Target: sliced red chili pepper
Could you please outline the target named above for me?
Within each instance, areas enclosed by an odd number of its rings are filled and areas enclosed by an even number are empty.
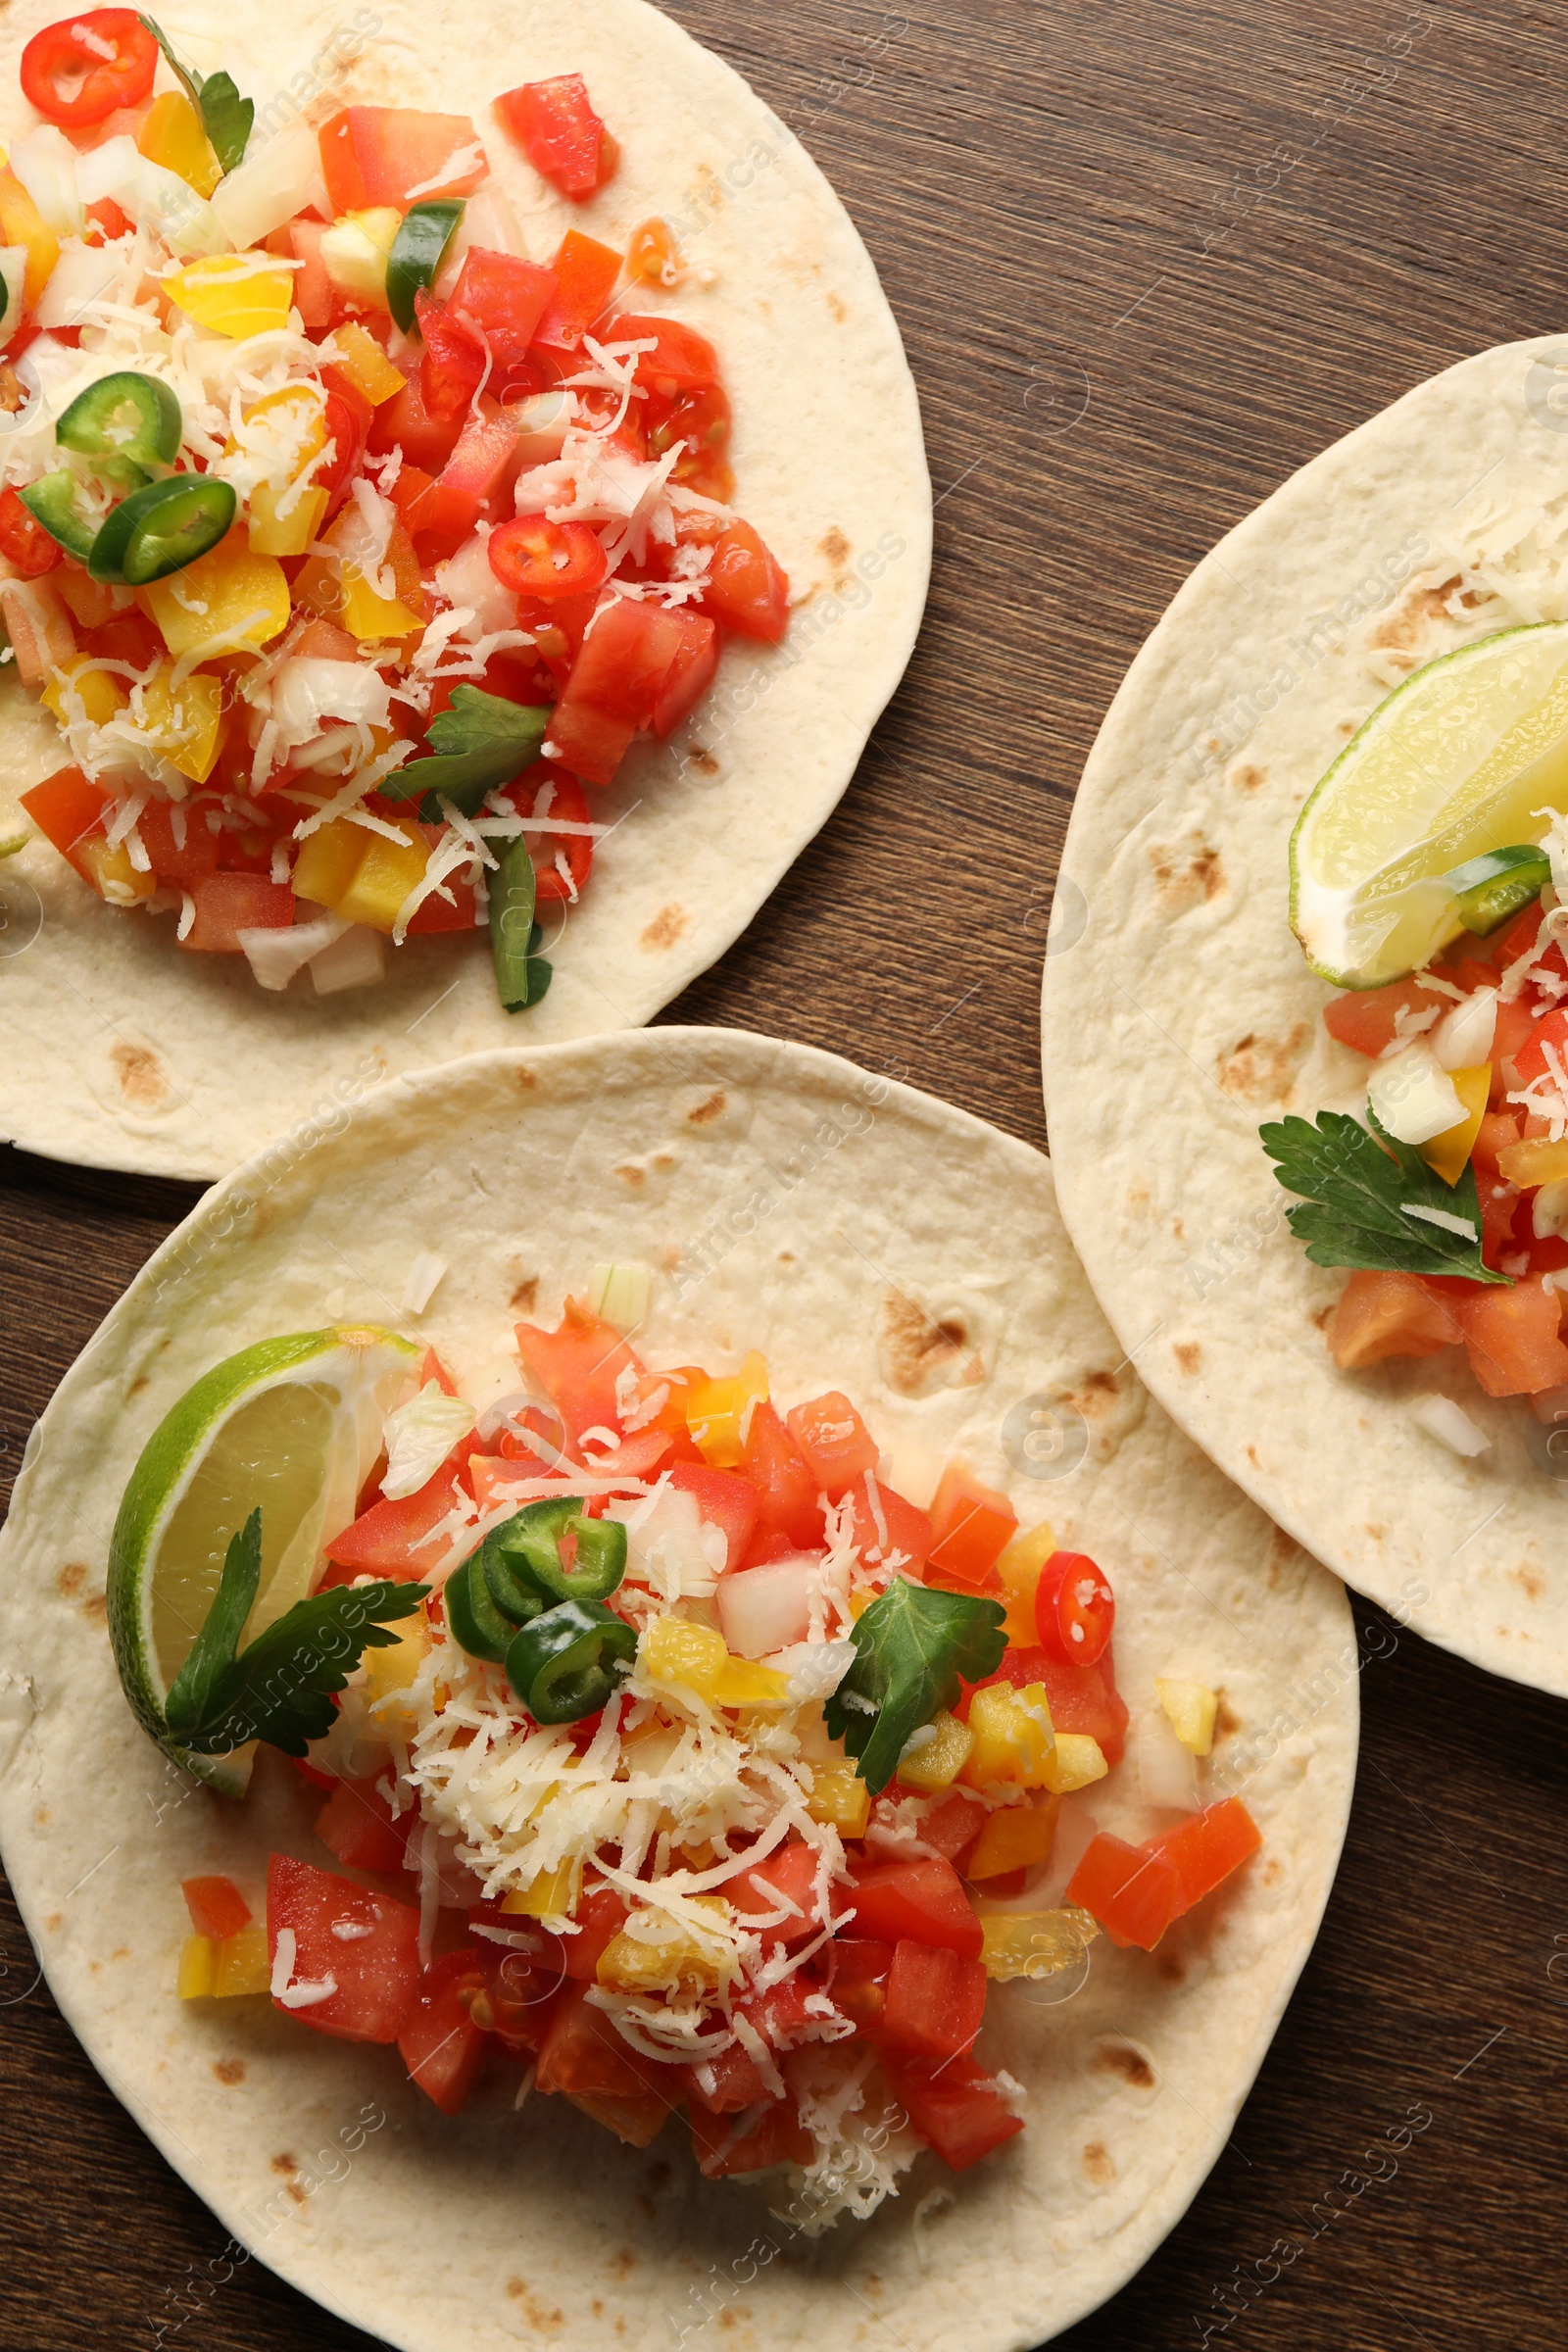
[[[531,514],[501,523],[486,542],[491,567],[502,584],[517,593],[548,601],[578,595],[598,588],[608,575],[609,562],[597,534],[584,523],[555,523],[543,514]]]
[[[1048,1558],[1038,1580],[1035,1597],[1036,1626],[1041,1645],[1060,1661],[1079,1666],[1093,1666],[1102,1654],[1112,1636],[1115,1610],[1113,1592],[1099,1566],[1086,1554],[1058,1550]]]
[[[150,94],[159,54],[157,43],[134,10],[101,9],[57,22],[34,35],[23,52],[19,73],[23,90],[31,105],[51,122],[69,128],[88,127],[103,122],[115,110],[138,104]]]

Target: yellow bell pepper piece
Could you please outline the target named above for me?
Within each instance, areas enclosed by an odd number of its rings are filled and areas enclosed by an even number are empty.
[[[712,1705],[720,1680],[729,1662],[729,1653],[720,1633],[694,1621],[668,1616],[652,1619],[642,1636],[637,1663],[650,1681],[690,1690]]]
[[[835,1827],[843,1838],[857,1838],[863,1836],[869,1820],[870,1789],[852,1763],[846,1762],[812,1766],[813,1786],[806,1806],[811,1819]]]
[[[744,1448],[743,1430],[749,1406],[768,1396],[768,1379],[765,1359],[756,1350],[749,1352],[738,1375],[694,1384],[687,1393],[686,1415],[688,1429],[709,1467],[731,1469],[741,1462]]]
[[[180,570],[136,592],[144,609],[160,629],[172,656],[262,647],[287,627],[291,612],[287,578],[275,557],[251,553],[241,532],[231,531],[220,545]]]
[[[881,1596],[879,1591],[870,1587],[858,1587],[850,1593],[849,1604],[852,1620],[857,1621],[875,1600]]]
[[[1059,1799],[1053,1794],[1040,1804],[1008,1805],[992,1812],[982,1827],[966,1865],[966,1875],[977,1882],[1001,1876],[1014,1870],[1031,1868],[1049,1858],[1054,1842],[1059,1810]]]
[[[270,1989],[270,1972],[266,1928],[259,1922],[254,1921],[217,1945],[213,1995],[220,1998],[264,1994]]]
[[[504,1897],[501,1908],[504,1913],[547,1920],[569,1917],[575,1901],[577,1866],[573,1861],[560,1863],[553,1871],[537,1873],[526,1887],[513,1891]]]
[[[215,764],[219,752],[223,707],[223,691],[220,679],[193,672],[175,689],[172,664],[161,667],[141,689],[141,707],[135,722],[138,732],[146,736],[152,749],[194,783],[205,783]]]
[[[1034,1646],[1039,1640],[1034,1607],[1036,1591],[1042,1569],[1057,1547],[1051,1526],[1044,1522],[1033,1529],[1014,1536],[995,1563],[1003,1585],[1007,1612],[1004,1628],[1009,1642],[1022,1647]]]
[[[169,298],[200,326],[236,340],[286,326],[293,298],[293,271],[266,253],[249,253],[201,257],[170,274],[162,281]]]
[[[328,491],[315,486],[301,486],[300,479],[324,449],[327,440],[324,403],[319,394],[310,386],[285,386],[259,399],[243,412],[247,427],[260,418],[271,418],[276,457],[287,464],[290,477],[281,489],[265,480],[257,484],[248,497],[248,539],[252,553],[276,557],[304,555],[314,541],[328,504]],[[237,455],[241,444],[232,436],[225,445],[225,456]],[[258,436],[250,436],[250,446],[254,452]]]
[[[48,228],[26,189],[9,169],[0,170],[0,243],[26,248],[24,302],[28,311],[35,309],[44,287],[59,258],[60,246],[52,231]]]
[[[388,257],[402,223],[402,214],[392,207],[379,207],[342,215],[323,234],[319,242],[320,259],[334,287],[364,307],[387,311],[386,276]]]
[[[153,101],[135,140],[138,151],[150,161],[177,174],[204,199],[211,196],[223,174],[209,141],[199,115],[181,90],[159,94]]]
[[[366,832],[367,850],[346,890],[337,901],[334,910],[345,919],[390,935],[402,906],[423,877],[430,853],[416,826],[411,823],[398,826],[399,838],[396,842],[364,827],[352,828]]]
[[[1465,1118],[1417,1147],[1421,1156],[1449,1187],[1456,1185],[1469,1160],[1489,1100],[1493,1070],[1490,1064],[1452,1070],[1447,1073],[1465,1109]]]
[[[1181,1742],[1196,1756],[1204,1757],[1211,1752],[1219,1696],[1212,1689],[1193,1681],[1157,1678],[1155,1687],[1160,1705]]]
[[[1042,1980],[1055,1976],[1076,1965],[1101,1929],[1090,1913],[1075,1905],[1034,1914],[992,1914],[982,1917],[982,1962],[988,1977],[996,1981]]]
[[[327,490],[317,488],[298,489],[294,486],[279,494],[266,484],[257,484],[249,499],[248,539],[254,553],[275,556],[295,556],[305,554],[318,535],[330,499]]]
[[[177,1980],[177,1995],[182,2000],[211,1997],[215,1990],[217,1947],[214,1939],[193,1935],[183,1940],[180,1951]]]
[[[93,885],[108,904],[130,906],[152,897],[157,889],[156,876],[133,867],[125,842],[111,845],[103,835],[94,835],[80,842],[76,853],[88,869]]]
[[[788,1702],[789,1677],[775,1670],[754,1662],[728,1656],[714,1684],[714,1704],[727,1708],[779,1706]]]
[[[1055,1734],[1054,1752],[1045,1769],[1044,1786],[1057,1795],[1068,1794],[1104,1777],[1108,1771],[1108,1765],[1097,1740],[1092,1736],[1061,1732]]]
[[[350,886],[366,856],[372,836],[364,828],[339,817],[318,828],[301,843],[293,873],[293,888],[298,897],[333,910]],[[392,1653],[378,1649],[366,1652],[367,1665]]]
[[[1522,1189],[1558,1181],[1568,1177],[1568,1138],[1553,1142],[1544,1137],[1529,1138],[1498,1152],[1498,1168],[1505,1180]]]
[[[118,675],[95,666],[89,657],[83,655],[53,675],[39,697],[63,728],[81,716],[94,726],[102,726],[127,706],[129,695]]]
[[[423,621],[399,600],[381,597],[356,565],[345,564],[342,568],[341,603],[336,616],[344,629],[362,642],[406,638],[422,632]]]
[[[993,1783],[1028,1788],[1045,1787],[1055,1741],[1045,1686],[1037,1684],[1018,1690],[1007,1684],[993,1684],[975,1692],[970,1704],[969,1723],[975,1743],[961,1777],[972,1786],[983,1788]]]
[[[336,364],[373,406],[382,405],[404,387],[408,379],[391,362],[380,344],[368,330],[354,322],[347,322],[334,329],[332,340],[337,356]]]
[[[633,1910],[625,1926],[609,1943],[597,1962],[597,1983],[624,1992],[715,1988],[730,1981],[739,1970],[734,1946],[723,1936],[706,1934],[699,1927],[651,1908]],[[717,1896],[692,1897],[692,1907],[726,1923],[731,1915],[729,1903]]]
[[[951,1788],[969,1758],[976,1742],[970,1727],[943,1709],[934,1720],[935,1739],[921,1740],[901,1758],[896,1775],[902,1786],[925,1792],[941,1792]]]
[[[411,1688],[430,1647],[428,1625],[422,1610],[387,1629],[398,1637],[390,1644],[366,1649],[363,1661],[372,1703]]]

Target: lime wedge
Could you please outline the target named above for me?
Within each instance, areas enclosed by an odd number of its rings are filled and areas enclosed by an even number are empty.
[[[231,1795],[243,1792],[254,1759],[253,1746],[221,1758],[190,1756],[172,1740],[164,1717],[166,1695],[212,1606],[229,1540],[258,1504],[262,1510],[263,1556],[260,1587],[243,1639],[253,1639],[315,1587],[325,1544],[353,1518],[359,1494],[380,1451],[383,1421],[418,1362],[418,1348],[374,1327],[344,1327],[264,1341],[220,1363],[187,1391],[150,1437],[126,1485],[111,1541],[108,1586],[109,1623],[121,1678],[131,1706],[146,1730],[191,1772]]]
[[[1468,645],[1419,669],[1377,708],[1313,790],[1298,821],[1290,847],[1291,922],[1313,969],[1337,986],[1363,990],[1399,977],[1429,960],[1462,926],[1446,873],[1486,851],[1542,841],[1550,811],[1568,809],[1568,621],[1518,627]]]

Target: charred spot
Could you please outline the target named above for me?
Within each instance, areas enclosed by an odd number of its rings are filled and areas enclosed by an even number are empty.
[[[159,1055],[150,1049],[121,1039],[109,1050],[122,1095],[133,1107],[150,1110],[158,1107],[168,1099],[169,1089],[165,1067]]]
[[[1152,1955],[1156,1973],[1163,1981],[1177,1986],[1185,1982],[1186,1972],[1185,1961],[1174,1947],[1162,1941]]]
[[[687,1123],[700,1126],[709,1123],[722,1115],[726,1105],[726,1097],[722,1091],[716,1091],[686,1113]]]
[[[614,1171],[615,1175],[627,1185],[629,1189],[638,1190],[646,1183],[647,1173],[644,1168],[634,1163],[627,1163],[617,1167]]]
[[[1238,790],[1250,793],[1256,791],[1265,781],[1265,771],[1251,764],[1244,764],[1233,772],[1230,780]]]
[[[146,1391],[150,1385],[149,1379],[143,1374],[132,1381],[126,1393],[127,1400],[135,1397]]]
[[[1308,1022],[1296,1022],[1283,1040],[1270,1040],[1250,1032],[1216,1061],[1216,1079],[1223,1092],[1251,1101],[1271,1102],[1285,1099],[1311,1037]]]
[[[1098,2140],[1085,2144],[1082,2153],[1083,2169],[1092,2180],[1101,2185],[1105,2185],[1116,2180],[1116,2169],[1103,2144]]]
[[[1196,1343],[1175,1343],[1173,1352],[1179,1367],[1186,1374],[1193,1375],[1198,1372],[1200,1362],[1200,1346]]]
[[[852,552],[850,544],[841,530],[835,526],[828,531],[819,542],[819,551],[829,564],[836,568],[841,568],[848,561]]]
[[[1168,911],[1177,912],[1188,907],[1212,901],[1226,885],[1220,853],[1200,840],[1197,844],[1152,846],[1149,854],[1156,892]]]
[[[1254,1446],[1249,1443],[1246,1448],[1247,1457],[1254,1468],[1260,1468],[1259,1460]]]
[[[1230,1706],[1222,1689],[1219,1693],[1213,1736],[1214,1745],[1235,1733],[1240,1727],[1240,1719]]]
[[[215,2061],[211,2069],[215,2077],[224,2086],[234,2086],[244,2081],[246,2076],[246,2064],[242,2059],[234,2058]]]
[[[720,763],[711,751],[705,747],[692,747],[687,756],[690,764],[707,776],[715,776],[721,772]]]
[[[59,1571],[56,1581],[58,1591],[67,1598],[74,1597],[79,1591],[89,1573],[87,1567],[79,1563],[69,1563]]]
[[[1510,1573],[1531,1601],[1540,1601],[1545,1589],[1544,1579],[1538,1570],[1528,1565],[1521,1565]]]
[[[1373,648],[1403,652],[1415,646],[1430,624],[1448,620],[1447,603],[1453,593],[1461,588],[1461,575],[1455,574],[1439,585],[1415,588],[1380,622],[1370,641]]]
[[[837,323],[846,323],[850,315],[848,308],[837,293],[829,293],[827,300],[829,311]]]
[[[517,1282],[511,1295],[510,1303],[512,1308],[524,1312],[531,1312],[535,1306],[540,1279],[538,1275],[531,1275]]]
[[[900,1395],[916,1396],[936,1380],[958,1386],[974,1386],[985,1377],[978,1352],[973,1350],[967,1323],[956,1311],[933,1317],[919,1302],[902,1293],[890,1292],[884,1299],[882,1338],[884,1366],[890,1384]]]
[[[641,935],[641,945],[646,952],[663,952],[673,947],[688,927],[690,919],[684,909],[677,905],[672,904],[663,907],[648,924]]]
[[[1113,2041],[1101,2044],[1091,2061],[1093,2071],[1117,2074],[1132,2086],[1140,2088],[1152,2088],[1156,2080],[1153,2070],[1143,2053],[1130,2043]]]
[[[90,1621],[107,1624],[107,1592],[92,1592],[87,1595],[80,1605],[81,1614]]]
[[[517,1065],[513,1072],[514,1083],[519,1091],[525,1093],[532,1092],[537,1086],[537,1075],[525,1065]]]
[[[270,2160],[270,2168],[276,2174],[286,2177],[293,2175],[299,2169],[292,2153],[284,2152],[273,2156]]]

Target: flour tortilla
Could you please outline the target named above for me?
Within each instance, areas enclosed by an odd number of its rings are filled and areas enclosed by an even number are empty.
[[[1054,2336],[1124,2283],[1179,2219],[1224,2143],[1316,1932],[1345,1832],[1357,1743],[1356,1641],[1343,1591],[1219,1476],[1147,1396],[1096,1307],[1056,1216],[1049,1162],[977,1121],[829,1055],[738,1033],[667,1029],[539,1054],[490,1055],[383,1089],[300,1168],[241,1172],[210,1195],[141,1274],[67,1379],[41,1425],[0,1552],[0,1827],[7,1869],[61,2006],[118,2095],[229,2230],[307,2294],[406,2352],[547,2346],[652,2345],[734,2297],[742,2346],[849,2348],[889,2328],[903,2345],[1001,2352]],[[842,1385],[863,1407],[900,1484],[923,1500],[952,1448],[1107,1567],[1118,1593],[1117,1673],[1136,1724],[1153,1710],[1155,1675],[1191,1676],[1224,1688],[1219,1766],[1260,1822],[1265,1847],[1238,1884],[1172,1930],[1154,1960],[1096,1942],[1086,1988],[1052,2007],[1021,1985],[997,1990],[979,2054],[1029,2087],[1030,2129],[960,2179],[926,2156],[877,2217],[809,2245],[768,2214],[779,2192],[700,2179],[676,2126],[639,2155],[559,2100],[512,2112],[514,2075],[482,2085],[457,2124],[438,2117],[388,2054],[310,2035],[261,2002],[180,2006],[172,1995],[185,1874],[223,1869],[256,1894],[270,1841],[320,1860],[292,1773],[266,1758],[244,1810],[177,1783],[122,1700],[101,1611],[108,1532],[122,1484],[158,1419],[213,1358],[270,1333],[374,1315],[434,1344],[471,1396],[516,1381],[507,1301],[550,1324],[595,1261],[632,1258],[659,1269],[644,1334],[650,1360],[730,1360],[760,1345],[781,1397]],[[337,2171],[331,2148],[368,2101],[388,2117],[341,2178],[291,2203],[273,2160]],[[1055,1409],[1066,1477],[1021,1475],[1018,1403]],[[434,1243],[452,1261],[422,1319],[396,1309],[416,1253]],[[1130,1794],[1097,1804],[1104,1825],[1142,1836],[1150,1819]]]
[[[549,259],[568,224],[617,248],[651,215],[676,226],[692,274],[670,294],[638,288],[638,309],[670,312],[715,339],[735,409],[736,503],[784,564],[798,607],[782,647],[732,640],[710,697],[668,745],[639,744],[591,813],[619,827],[598,849],[590,886],[555,947],[551,995],[520,1017],[500,1010],[485,937],[418,939],[391,955],[381,986],[320,1000],[304,974],[282,996],[260,989],[243,958],[179,953],[170,919],[132,918],[98,902],[41,839],[0,869],[0,1015],[7,1045],[0,1079],[0,1134],[36,1152],[92,1165],[204,1180],[226,1171],[264,1141],[397,1073],[497,1046],[534,1046],[644,1023],[730,945],[835,806],[911,652],[929,575],[932,508],[915,393],[895,323],[858,231],[804,148],[731,70],[641,0],[450,0],[325,15],[297,0],[238,11],[177,6],[165,27],[202,70],[224,66],[259,103],[257,140],[286,118],[290,85],[314,122],[346,103],[408,104],[470,113],[534,259]],[[502,89],[576,70],[623,144],[619,170],[604,195],[574,207],[541,181],[489,109]],[[27,829],[15,796],[62,763],[54,723],[13,679],[0,689],[0,839]],[[16,63],[53,7],[30,0],[0,26],[0,143],[25,125]]]
[[[1458,1352],[1342,1375],[1321,1336],[1346,1273],[1313,1266],[1284,1221],[1287,1200],[1256,1139],[1260,1121],[1363,1102],[1367,1062],[1328,1038],[1318,1016],[1334,992],[1310,974],[1288,925],[1287,843],[1303,800],[1356,727],[1410,669],[1462,643],[1515,624],[1568,616],[1568,419],[1552,407],[1568,346],[1543,338],[1484,352],[1426,383],[1306,466],[1225,539],[1187,582],[1129,670],[1090,757],[1065,845],[1044,988],[1044,1079],[1062,1211],[1103,1307],[1152,1392],[1222,1468],[1331,1568],[1427,1637],[1494,1672],[1568,1694],[1568,1486],[1526,1400],[1485,1397]],[[1412,1400],[1437,1392],[1456,1398],[1491,1447],[1463,1460],[1413,1421]]]

